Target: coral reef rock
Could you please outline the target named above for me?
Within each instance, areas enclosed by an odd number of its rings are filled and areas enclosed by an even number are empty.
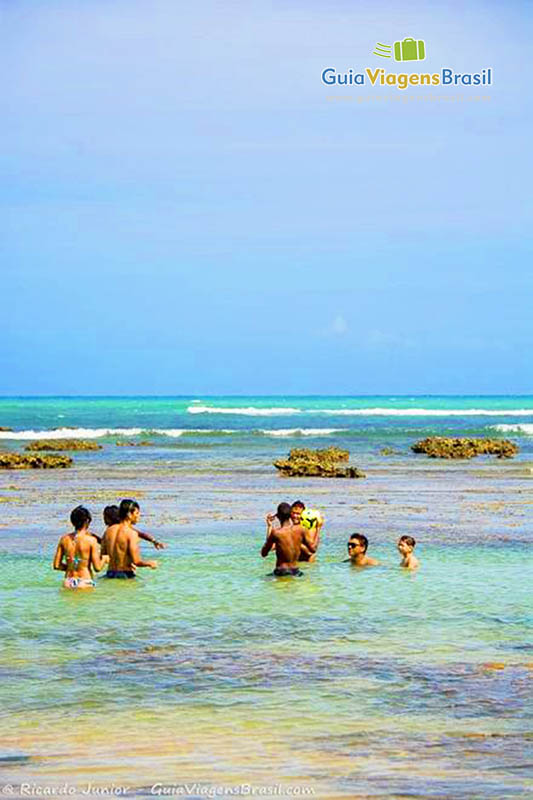
[[[353,466],[340,466],[349,461],[349,452],[335,447],[315,450],[309,449],[291,449],[288,459],[284,459],[274,462],[274,466],[285,476],[294,477],[305,477],[358,478],[366,477],[364,472]]]
[[[61,455],[29,455],[14,453],[2,452],[0,455],[0,469],[43,469],[66,468],[71,466],[73,462],[70,457]]]
[[[481,439],[434,437],[429,437],[411,446],[411,450],[416,453],[424,453],[433,458],[456,459],[469,459],[481,454],[494,455],[500,458],[513,458],[519,451],[518,446],[509,440],[501,439]]]
[[[26,451],[87,451],[93,451],[102,449],[101,445],[93,441],[74,439],[44,440],[45,439],[32,442],[25,447]]]
[[[116,441],[115,443],[117,447],[134,447],[153,446],[153,442],[147,440],[143,440],[138,442],[130,441]]]

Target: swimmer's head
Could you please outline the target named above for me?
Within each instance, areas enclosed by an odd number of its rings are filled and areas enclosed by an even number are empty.
[[[296,500],[298,501],[293,502],[291,506],[291,519],[294,524],[299,524],[300,522],[302,511],[305,510],[305,506],[302,501]]]
[[[356,533],[351,534],[347,545],[348,551],[350,557],[354,556],[358,554],[365,554],[368,548],[368,540],[366,536],[362,534]]]
[[[404,556],[409,555],[414,549],[416,545],[416,542],[414,538],[410,536],[405,535],[400,537],[397,546],[400,553]]]
[[[103,511],[103,517],[105,525],[108,526],[114,525],[119,523],[120,521],[119,507],[116,505],[111,505],[105,507]]]
[[[121,521],[127,520],[136,522],[140,515],[140,507],[138,503],[134,500],[130,499],[123,499],[120,504],[119,509],[119,516]]]
[[[278,505],[276,517],[277,516],[281,524],[287,521],[291,516],[291,507],[287,502],[283,502]]]
[[[84,506],[80,505],[73,509],[70,515],[70,519],[71,523],[76,531],[79,531],[83,529],[88,528],[91,522],[92,518],[91,514]]]

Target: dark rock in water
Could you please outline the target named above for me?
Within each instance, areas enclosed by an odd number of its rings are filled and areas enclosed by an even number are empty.
[[[60,455],[27,455],[15,453],[8,453],[4,452],[0,454],[0,469],[42,469],[65,468],[70,467],[73,463],[71,457]]]
[[[433,458],[456,459],[468,459],[483,454],[494,455],[500,458],[512,458],[518,453],[519,447],[511,441],[503,439],[481,439],[434,437],[429,437],[411,446],[411,450],[416,453],[424,453]]]
[[[338,465],[349,461],[349,452],[335,447],[315,450],[309,449],[294,449],[290,451],[289,458],[276,461],[274,465],[284,476],[297,477],[307,476],[312,477],[355,478],[361,478],[366,477],[364,473],[356,467]]]
[[[102,450],[102,446],[93,441],[74,439],[62,439],[60,440],[39,440],[32,442],[25,447],[25,451],[63,451],[67,450],[88,451]]]
[[[29,755],[20,755],[14,754],[12,755],[0,755],[0,765],[19,764],[28,763],[32,761],[33,757]]]
[[[0,426],[0,432],[13,432],[13,429],[10,427]]]
[[[143,440],[139,442],[127,441],[122,442],[117,440],[115,443],[117,447],[135,447],[150,446],[154,446],[153,442],[147,440]]]
[[[390,447],[384,447],[380,450],[380,454],[385,456],[394,455],[401,455],[400,451]]]

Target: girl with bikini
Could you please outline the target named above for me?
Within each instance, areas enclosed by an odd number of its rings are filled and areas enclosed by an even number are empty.
[[[56,550],[53,565],[55,570],[64,571],[66,575],[63,583],[64,588],[82,590],[94,588],[93,570],[100,571],[104,563],[100,553],[100,546],[96,538],[88,531],[92,518],[90,513],[84,506],[78,506],[72,511],[70,518],[74,531],[61,537]]]

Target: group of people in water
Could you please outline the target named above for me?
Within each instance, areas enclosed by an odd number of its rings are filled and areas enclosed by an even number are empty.
[[[297,563],[314,561],[320,544],[322,521],[318,521],[313,527],[308,528],[301,524],[302,514],[305,509],[304,503],[298,500],[291,504],[284,502],[278,506],[276,514],[269,513],[266,517],[267,534],[260,554],[265,558],[274,547],[276,554],[276,565],[273,574],[279,577],[290,576],[299,577],[304,575]],[[367,555],[368,539],[364,534],[352,533],[347,544],[349,558],[344,560],[357,567],[379,566],[379,561]],[[398,540],[397,547],[402,558],[400,566],[410,570],[416,569],[420,563],[413,553],[416,543],[413,537],[404,535]]]
[[[107,506],[103,513],[105,528],[102,538],[90,531],[92,519],[91,513],[83,506],[77,506],[70,515],[73,531],[62,536],[58,543],[53,562],[54,569],[65,573],[63,587],[70,589],[90,589],[95,587],[94,574],[107,566],[104,578],[115,579],[134,579],[138,568],[158,568],[155,560],[144,560],[140,555],[139,540],[150,542],[157,549],[164,549],[166,545],[149,534],[138,530],[136,526],[140,518],[140,506],[135,500],[125,499],[118,505]],[[298,500],[291,504],[284,502],[278,505],[276,513],[269,513],[266,517],[266,539],[260,553],[265,558],[274,548],[276,556],[276,566],[272,574],[277,577],[299,577],[304,574],[297,564],[304,562],[314,562],[320,544],[323,519],[319,519],[310,527],[302,525],[302,515],[306,504]],[[352,533],[347,544],[349,558],[344,560],[356,567],[369,567],[379,565],[379,561],[367,555],[368,538],[360,533]],[[415,541],[411,536],[401,536],[397,544],[402,560],[399,566],[411,570],[416,569],[420,563],[414,555]]]
[[[71,589],[89,589],[95,587],[94,572],[98,572],[107,565],[106,579],[131,579],[135,578],[137,568],[157,568],[157,562],[153,560],[143,560],[140,555],[139,542],[140,538],[149,542],[158,550],[167,546],[149,534],[140,531],[135,527],[140,517],[140,506],[135,500],[123,499],[119,506],[107,506],[104,510],[103,515],[106,528],[101,538],[89,530],[92,519],[90,512],[83,506],[76,507],[70,515],[73,531],[61,537],[57,546],[53,564],[54,569],[66,572],[63,587]]]

